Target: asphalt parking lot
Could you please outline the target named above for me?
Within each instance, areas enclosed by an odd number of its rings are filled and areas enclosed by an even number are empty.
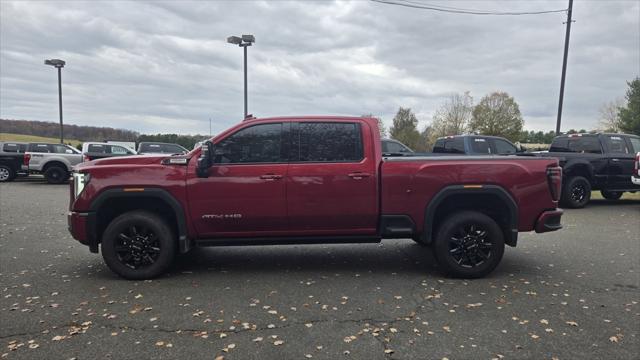
[[[100,257],[72,239],[65,228],[69,186],[48,185],[38,181],[24,180],[0,185],[0,357],[10,359],[186,358],[191,359],[526,359],[637,359],[640,352],[640,200],[623,200],[615,204],[601,200],[593,201],[586,209],[566,211],[563,231],[546,234],[521,234],[518,248],[508,248],[499,269],[485,279],[470,281],[449,279],[440,275],[430,251],[408,240],[388,241],[378,244],[204,248],[180,258],[169,275],[151,281],[135,282],[119,279],[108,270]]]

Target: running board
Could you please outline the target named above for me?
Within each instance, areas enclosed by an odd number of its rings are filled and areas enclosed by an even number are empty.
[[[195,245],[199,247],[220,246],[241,246],[264,245],[286,245],[309,244],[337,244],[360,243],[380,243],[382,239],[378,236],[314,236],[312,237],[281,237],[235,238],[224,238],[202,239],[195,240]]]

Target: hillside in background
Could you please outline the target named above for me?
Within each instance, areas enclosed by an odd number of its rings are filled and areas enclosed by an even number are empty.
[[[131,130],[102,127],[71,125],[64,124],[64,138],[66,143],[71,142],[74,146],[79,142],[94,141],[101,142],[106,140],[117,141],[129,141],[138,143],[143,141],[177,143],[191,150],[195,143],[209,137],[205,135],[150,134],[141,134]],[[32,142],[30,141],[55,142],[59,142],[59,123],[51,122],[23,120],[16,120],[0,119],[0,132],[3,140]],[[48,138],[46,140],[41,139],[37,141],[35,137]]]
[[[102,141],[106,140],[129,141],[136,141],[139,135],[137,132],[128,130],[105,127],[70,125],[64,124],[64,137],[81,141]],[[51,138],[59,138],[59,123],[52,122],[21,120],[12,120],[0,119],[0,132],[7,133],[29,135]]]

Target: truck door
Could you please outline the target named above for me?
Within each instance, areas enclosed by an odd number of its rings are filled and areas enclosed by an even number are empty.
[[[283,128],[290,126],[286,123],[277,122],[259,124],[242,128],[216,143],[214,149],[214,164],[209,170],[209,178],[200,178],[195,175],[195,171],[190,171],[187,189],[191,216],[200,237],[248,237],[278,235],[287,230],[285,179],[287,171],[288,138]]]
[[[357,122],[328,121],[306,121],[292,124],[292,154],[287,177],[287,203],[290,231],[295,235],[313,234],[318,235],[366,235],[375,234],[377,230],[378,212],[377,163],[368,125]]]
[[[634,187],[631,181],[631,176],[633,171],[634,161],[634,155],[624,136],[618,135],[604,135],[603,138],[608,149],[607,157],[608,161],[608,171],[607,184],[609,189],[630,189]]]

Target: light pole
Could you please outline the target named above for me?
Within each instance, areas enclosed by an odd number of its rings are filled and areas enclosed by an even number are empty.
[[[231,36],[227,38],[227,42],[231,44],[236,44],[244,49],[244,117],[247,118],[248,114],[247,86],[247,47],[252,45],[255,41],[255,37],[252,35],[242,35],[241,37],[235,36]]]
[[[50,59],[44,61],[44,64],[47,65],[53,66],[57,68],[58,74],[58,85],[59,105],[59,109],[60,131],[60,143],[63,144],[63,121],[62,102],[61,79],[61,70],[65,65],[65,61],[58,59]]]

